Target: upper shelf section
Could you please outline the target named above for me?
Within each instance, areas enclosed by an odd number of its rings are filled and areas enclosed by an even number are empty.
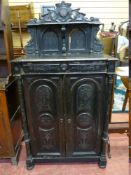
[[[93,53],[97,52],[98,53],[102,52],[103,47],[99,40],[95,37],[99,29],[99,27],[102,23],[99,22],[99,19],[91,17],[90,19],[86,18],[84,14],[78,11],[81,9],[72,9],[70,3],[66,3],[63,1],[60,3],[56,4],[54,10],[49,9],[47,14],[43,15],[40,19],[31,19],[27,25],[28,26],[28,30],[31,36],[31,40],[30,40],[25,48],[26,53],[28,54],[35,55],[40,55],[38,56],[49,54],[54,54],[69,53],[73,53],[77,52],[82,53]]]

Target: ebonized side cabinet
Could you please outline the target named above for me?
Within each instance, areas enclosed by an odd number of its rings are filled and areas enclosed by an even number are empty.
[[[17,96],[17,81],[11,76],[10,61],[13,57],[13,50],[11,32],[10,18],[9,11],[8,1],[4,0],[1,0],[0,3],[0,158],[11,158],[13,164],[17,164],[19,150],[22,137],[22,130],[20,118],[20,107],[19,102]]]
[[[108,118],[111,105],[113,79],[116,59],[102,54],[102,45],[95,37],[101,23],[97,19],[93,18],[87,19],[78,9],[74,10],[71,9],[71,4],[62,2],[57,4],[54,10],[50,11],[39,20],[34,19],[29,22],[28,27],[30,33],[32,37],[25,49],[27,54],[26,56],[12,61],[12,69],[14,76],[18,77],[19,92],[23,124],[27,155],[27,168],[31,170],[36,162],[45,162],[78,161],[84,161],[99,160],[99,167],[106,167],[106,148],[108,140]]]

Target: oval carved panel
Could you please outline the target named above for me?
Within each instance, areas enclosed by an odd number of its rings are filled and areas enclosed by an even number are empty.
[[[91,127],[93,122],[93,120],[92,116],[88,113],[82,113],[78,116],[77,116],[76,120],[77,124],[78,127],[83,129],[87,129]]]
[[[46,114],[42,114],[39,118],[39,126],[43,129],[50,129],[54,127],[55,122],[54,118],[51,114],[47,113],[44,113]]]

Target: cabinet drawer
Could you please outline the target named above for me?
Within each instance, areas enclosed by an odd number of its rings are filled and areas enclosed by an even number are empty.
[[[50,63],[43,63],[45,62],[37,63],[23,63],[22,65],[18,65],[22,67],[19,67],[15,66],[14,72],[15,74],[22,73],[65,73],[82,72],[106,72],[107,70],[107,66],[106,62],[102,61],[94,62],[94,63],[90,61],[91,62],[68,62]]]

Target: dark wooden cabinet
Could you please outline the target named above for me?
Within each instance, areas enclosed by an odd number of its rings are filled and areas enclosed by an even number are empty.
[[[21,109],[24,133],[27,155],[26,163],[28,169],[31,169],[35,163],[40,162],[85,161],[98,161],[101,168],[106,167],[106,150],[108,142],[108,119],[111,108],[111,104],[113,81],[115,70],[115,63],[118,59],[102,54],[102,45],[95,37],[101,23],[96,19],[92,18],[88,20],[77,10],[73,11],[70,6],[71,4],[63,2],[56,4],[56,9],[39,20],[31,20],[28,25],[29,31],[32,37],[25,49],[26,49],[26,56],[12,61],[12,67],[13,75],[18,78],[18,84]]]
[[[19,77],[18,83],[19,87],[20,103],[21,103],[23,124],[24,128],[25,140],[27,148],[27,169],[31,169],[35,162],[69,161],[80,161],[99,160],[99,167],[106,167],[106,146],[108,142],[108,119],[110,111],[113,82],[113,78],[115,70],[115,65],[116,59],[100,54],[98,58],[98,54],[94,55],[90,59],[91,55],[83,54],[80,59],[75,57],[73,58],[67,57],[69,58],[58,59],[54,61],[51,59],[42,59],[32,56],[25,57],[12,61],[13,74]]]
[[[1,0],[0,3],[0,78],[2,78],[6,77],[11,73],[10,60],[13,59],[13,49],[12,38],[11,31],[10,16],[8,2],[7,0]]]

